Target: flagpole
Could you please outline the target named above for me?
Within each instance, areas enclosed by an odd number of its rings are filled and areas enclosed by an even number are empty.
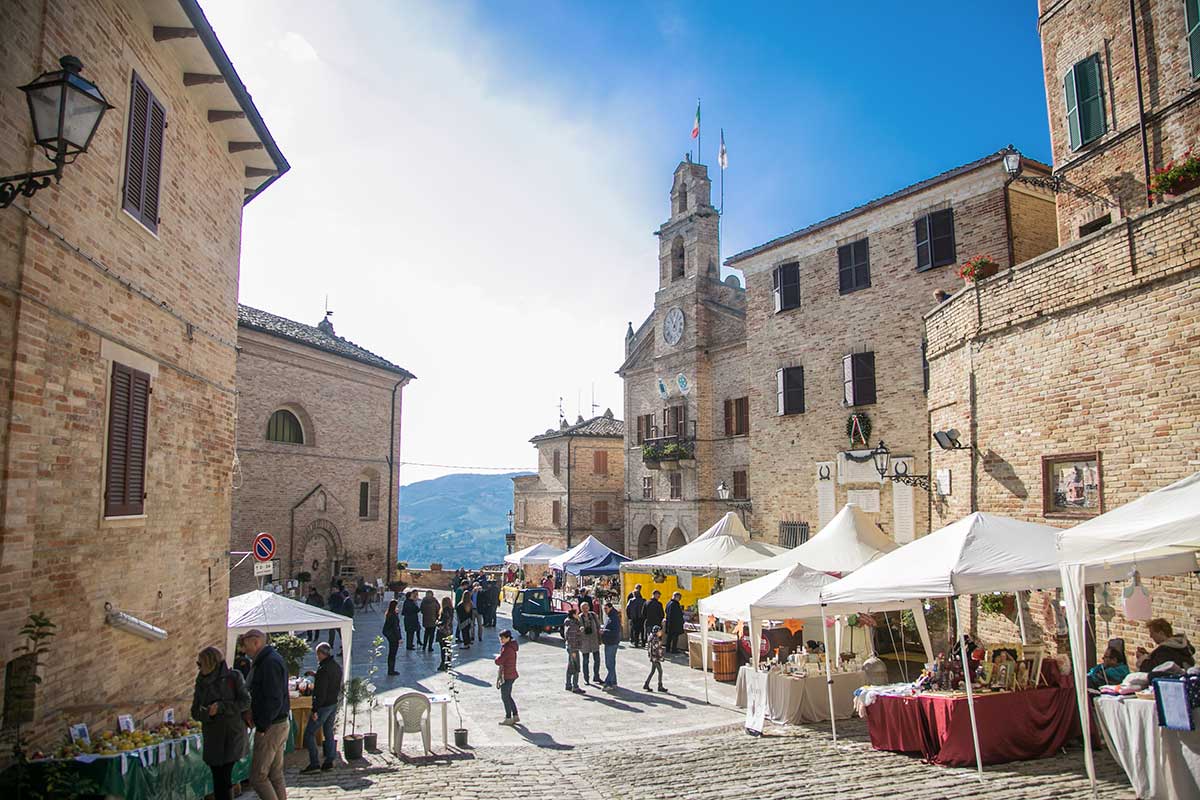
[[[700,98],[698,98],[697,105],[697,164],[702,163],[701,158],[702,145],[701,138],[701,132],[702,124],[700,102]]]

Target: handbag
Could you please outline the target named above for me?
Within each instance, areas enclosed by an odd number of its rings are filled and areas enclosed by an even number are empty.
[[[502,666],[498,668],[498,672],[496,682],[496,688],[501,689],[503,685],[504,681],[504,671]]]

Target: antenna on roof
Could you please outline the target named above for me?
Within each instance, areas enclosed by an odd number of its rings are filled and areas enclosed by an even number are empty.
[[[560,396],[558,405],[558,409],[560,422],[565,419],[565,416],[563,404],[563,398],[564,397]]]
[[[325,295],[324,314],[326,319],[333,315],[334,312],[329,308],[328,299],[328,293]]]
[[[591,412],[593,416],[596,416],[596,413],[598,406],[595,401],[595,386],[593,381],[591,387]]]

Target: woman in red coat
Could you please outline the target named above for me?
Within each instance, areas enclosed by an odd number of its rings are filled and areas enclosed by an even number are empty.
[[[512,726],[520,722],[517,707],[512,697],[512,686],[518,675],[516,666],[518,645],[513,636],[511,630],[505,629],[499,632],[499,638],[502,646],[499,654],[494,660],[499,667],[498,681],[505,712],[505,719],[498,724]]]

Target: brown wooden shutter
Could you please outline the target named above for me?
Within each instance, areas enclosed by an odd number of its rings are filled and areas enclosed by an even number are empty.
[[[732,400],[724,400],[724,413],[725,435],[730,436],[734,435],[735,425],[735,402]]]
[[[645,438],[644,425],[644,416],[637,416],[637,438],[636,440],[637,444],[642,444]]]
[[[166,111],[135,72],[132,78],[130,108],[127,135],[125,183],[123,193],[123,208],[153,231],[157,231],[164,131],[166,126]]]
[[[106,461],[105,516],[126,516],[144,513],[145,485],[144,480],[147,442],[150,387],[150,375],[113,362]]]
[[[749,434],[749,411],[748,398],[739,398],[736,402],[737,430],[739,434]]]
[[[607,475],[608,471],[607,466],[607,451],[598,450],[593,452],[593,473],[599,475]]]

